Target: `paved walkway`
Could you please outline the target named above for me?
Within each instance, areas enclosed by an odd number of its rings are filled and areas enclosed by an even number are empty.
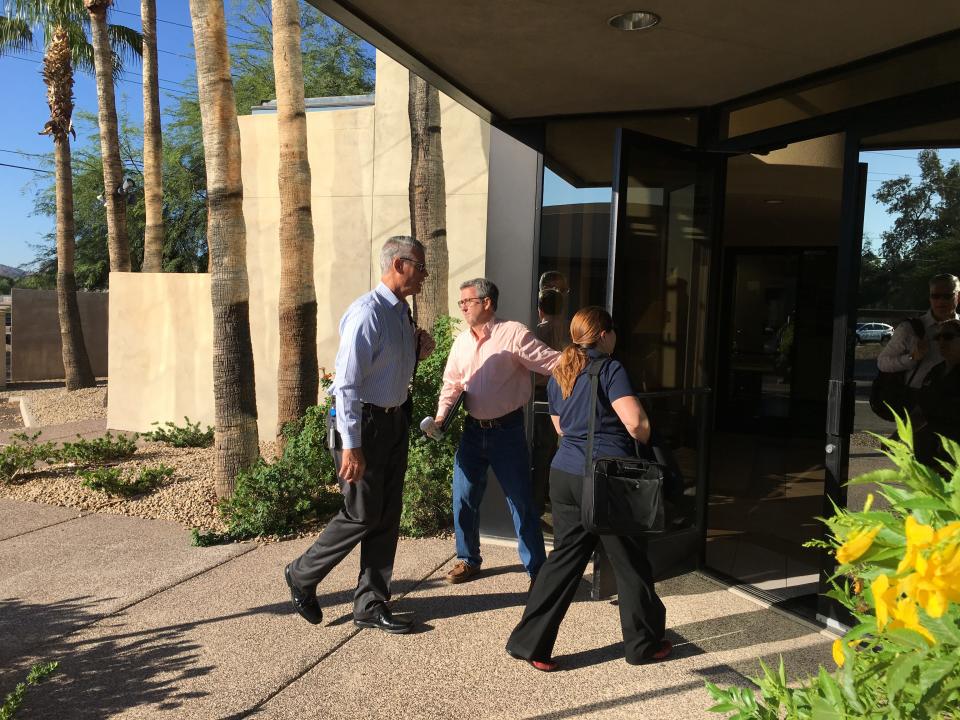
[[[631,667],[623,661],[617,610],[611,603],[588,601],[585,583],[562,628],[556,652],[564,671],[542,674],[503,653],[504,640],[521,613],[527,585],[512,548],[485,545],[485,573],[474,582],[452,587],[441,581],[453,558],[451,540],[402,540],[395,570],[395,611],[416,617],[416,632],[407,636],[392,636],[352,626],[349,604],[359,561],[354,552],[319,588],[324,624],[311,627],[292,612],[281,575],[284,564],[308,546],[310,539],[268,544],[243,543],[209,548],[191,548],[187,532],[175,524],[111,515],[80,515],[74,510],[0,499],[0,696],[10,691],[34,661],[59,659],[61,668],[51,681],[29,693],[19,718],[432,718],[671,718],[704,718],[711,702],[703,681],[744,684],[757,670],[759,657],[774,663],[781,653],[792,675],[809,674],[830,661],[829,638],[808,625],[753,603],[698,575],[684,575],[657,586],[668,609],[669,637],[676,647],[674,660],[652,666]]]

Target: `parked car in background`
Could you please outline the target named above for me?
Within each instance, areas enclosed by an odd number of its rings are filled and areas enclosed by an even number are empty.
[[[863,343],[874,342],[885,343],[893,336],[894,329],[891,325],[884,323],[859,323],[856,328],[857,344]]]

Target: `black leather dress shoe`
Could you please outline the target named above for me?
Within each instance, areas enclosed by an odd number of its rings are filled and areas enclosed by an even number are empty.
[[[386,632],[396,634],[403,634],[409,632],[412,627],[411,621],[398,620],[393,617],[391,611],[385,605],[381,605],[373,611],[372,615],[368,618],[355,618],[354,621],[355,626],[363,628],[372,628],[379,629]]]
[[[323,615],[315,594],[304,591],[295,584],[292,578],[289,565],[285,567],[284,574],[286,582],[290,590],[291,596],[291,601],[297,613],[310,623],[315,625],[321,623]]]

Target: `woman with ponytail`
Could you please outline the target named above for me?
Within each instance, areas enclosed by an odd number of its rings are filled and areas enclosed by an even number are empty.
[[[655,591],[653,575],[642,538],[592,534],[581,523],[581,496],[584,471],[589,407],[592,388],[587,369],[595,359],[603,362],[598,379],[594,441],[594,457],[632,457],[650,437],[650,422],[634,393],[623,365],[609,357],[617,341],[611,316],[602,307],[590,306],[577,311],[570,324],[571,345],[566,346],[547,386],[551,418],[561,440],[551,465],[550,492],[555,533],[554,548],[533,584],[522,619],[507,641],[508,654],[527,661],[536,669],[549,672],[558,666],[551,658],[558,631],[598,542],[602,543],[617,577],[619,607],[626,662],[640,664],[665,659],[673,646],[665,639],[665,609]]]

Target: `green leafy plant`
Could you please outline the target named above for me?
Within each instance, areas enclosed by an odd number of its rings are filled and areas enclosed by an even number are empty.
[[[173,475],[174,468],[161,464],[156,466],[148,466],[143,468],[133,477],[125,476],[119,468],[108,467],[79,472],[83,486],[115,496],[130,497],[147,494],[153,491]]]
[[[200,546],[267,535],[287,535],[297,532],[309,522],[330,515],[340,507],[342,501],[337,487],[333,459],[326,445],[326,420],[332,400],[328,398],[321,405],[310,407],[300,423],[292,423],[285,428],[285,443],[281,457],[272,463],[260,460],[252,467],[238,474],[233,495],[220,504],[220,512],[228,527],[227,533],[205,533],[198,529],[193,530],[193,544]],[[326,375],[320,380],[324,388],[330,386],[330,377]]]
[[[418,429],[423,417],[435,415],[438,397],[443,384],[443,373],[454,339],[453,334],[459,321],[449,316],[438,316],[432,333],[437,346],[430,357],[419,363],[413,385],[413,417],[401,521],[401,533],[412,538],[434,534],[447,528],[452,524],[452,481],[454,456],[462,434],[463,417],[456,418],[441,440],[433,440],[425,437]]]
[[[57,452],[57,459],[61,461],[87,465],[123,460],[132,457],[136,451],[137,434],[129,436],[124,434],[115,436],[108,431],[104,436],[92,439],[84,439],[79,436],[77,441],[64,443],[63,447]]]
[[[11,720],[22,703],[27,689],[37,685],[51,675],[58,668],[59,662],[53,661],[32,666],[25,681],[17,684],[12,692],[6,695],[3,704],[0,708],[0,720]]]
[[[151,423],[158,428],[144,435],[148,440],[163,442],[178,448],[193,447],[209,447],[213,445],[214,439],[214,428],[208,425],[205,430],[201,429],[199,422],[191,423],[188,417],[184,416],[185,423],[182,427],[169,420],[161,426],[159,422]]]
[[[960,717],[960,577],[960,444],[942,437],[943,446],[949,459],[937,469],[919,463],[913,455],[913,433],[910,422],[896,418],[899,440],[881,439],[885,453],[896,467],[871,472],[852,480],[852,484],[875,484],[877,492],[889,502],[889,510],[872,510],[873,497],[870,493],[862,512],[837,507],[825,523],[830,531],[826,541],[818,543],[834,552],[838,566],[828,595],[843,604],[856,620],[855,626],[833,644],[834,671],[821,667],[817,676],[789,688],[782,660],[776,673],[761,662],[762,677],[754,679],[760,697],[751,689],[706,687],[717,702],[711,710],[737,718],[816,720],[850,718],[932,720]]]
[[[49,464],[55,461],[58,455],[54,442],[37,443],[40,432],[31,435],[24,433],[18,433],[13,435],[9,444],[0,449],[0,482],[11,482],[17,478],[34,471],[37,463],[45,462]]]

